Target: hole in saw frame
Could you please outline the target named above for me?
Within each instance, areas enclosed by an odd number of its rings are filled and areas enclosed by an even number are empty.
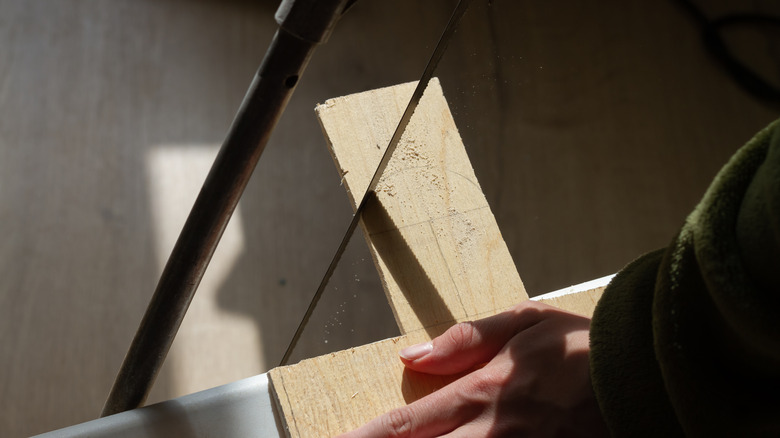
[[[298,79],[298,75],[291,75],[286,78],[284,83],[285,87],[289,88],[293,88],[297,83]]]

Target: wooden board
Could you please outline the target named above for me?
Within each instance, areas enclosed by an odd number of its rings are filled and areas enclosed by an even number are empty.
[[[587,290],[582,292],[543,299],[539,299],[538,301],[570,312],[575,313],[592,318],[594,310],[606,287],[602,286],[594,289]]]
[[[389,301],[402,334],[463,321],[507,307],[528,297],[490,209],[474,173],[438,80],[434,78],[430,83],[379,183],[375,197],[364,213],[361,224]],[[363,195],[416,85],[414,82],[328,100],[316,110],[354,209]]]
[[[427,340],[426,331],[416,331],[406,335],[302,361],[294,365],[272,369],[268,373],[289,437],[329,437],[352,430],[383,413],[411,402],[444,386],[453,379],[444,377],[424,375],[406,370],[398,357],[399,349]]]
[[[403,336],[303,361],[297,365],[271,370],[269,374],[290,435],[295,437],[330,436],[353,429],[381,413],[422,397],[450,382],[453,378],[428,376],[405,370],[396,353],[400,348],[431,339],[457,322],[482,318],[494,314],[528,298],[493,216],[474,174],[438,81],[434,78],[429,85],[377,187],[376,196],[366,208],[361,224],[373,257]],[[416,84],[409,83],[329,100],[317,107],[317,113],[354,208],[364,193]]]
[[[592,318],[594,310],[604,291],[615,275],[609,275],[576,285],[534,297],[532,299],[570,312],[575,313]]]
[[[406,335],[302,361],[295,365],[273,369],[269,373],[273,392],[283,417],[288,435],[292,437],[328,437],[354,429],[383,413],[412,402],[448,384],[461,376],[431,376],[407,370],[398,358],[398,351],[403,348],[426,340],[427,333],[422,329]],[[538,300],[562,309],[590,317],[604,289],[604,285],[596,288],[570,294]],[[476,318],[490,315],[480,315]]]

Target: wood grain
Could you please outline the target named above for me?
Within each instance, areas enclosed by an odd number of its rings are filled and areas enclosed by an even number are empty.
[[[302,361],[295,365],[272,369],[269,374],[274,394],[281,409],[289,437],[328,437],[354,429],[378,415],[411,402],[440,388],[450,382],[452,378],[423,375],[406,371],[398,356],[398,350],[406,346],[425,341],[429,336],[425,331],[418,331],[406,335]]]
[[[398,357],[398,351],[405,347],[426,341],[429,334],[420,329],[405,335],[305,360],[294,365],[272,369],[269,373],[273,392],[283,417],[287,434],[291,437],[329,437],[355,429],[379,415],[417,400],[443,387],[462,376],[436,376],[417,373],[406,369]],[[604,286],[540,301],[568,311],[590,317],[604,289]],[[509,308],[474,316],[474,320],[489,316]],[[442,333],[450,324],[442,324],[435,330]]]
[[[511,305],[528,298],[514,264],[472,168],[438,80],[434,78],[426,90],[380,180],[375,193],[362,218],[361,224],[386,293],[402,334],[470,319]],[[316,110],[354,209],[365,191],[417,83],[409,83],[328,100]]]

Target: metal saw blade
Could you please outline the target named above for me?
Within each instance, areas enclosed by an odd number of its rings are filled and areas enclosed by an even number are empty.
[[[423,72],[404,112],[364,194],[336,251],[316,291],[287,348],[281,361],[280,366],[286,365],[296,345],[332,275],[356,228],[367,203],[374,194],[379,181],[395,150],[437,67],[461,19],[472,0],[460,0],[453,12]]]

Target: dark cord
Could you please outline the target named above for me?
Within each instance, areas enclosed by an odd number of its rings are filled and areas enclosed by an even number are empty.
[[[728,14],[711,20],[692,0],[676,0],[699,24],[701,28],[703,41],[708,51],[743,89],[759,100],[769,103],[780,104],[780,88],[764,78],[739,59],[728,47],[723,38],[723,32],[729,28],[749,26],[774,27],[780,28],[780,17],[761,14],[739,13]]]

